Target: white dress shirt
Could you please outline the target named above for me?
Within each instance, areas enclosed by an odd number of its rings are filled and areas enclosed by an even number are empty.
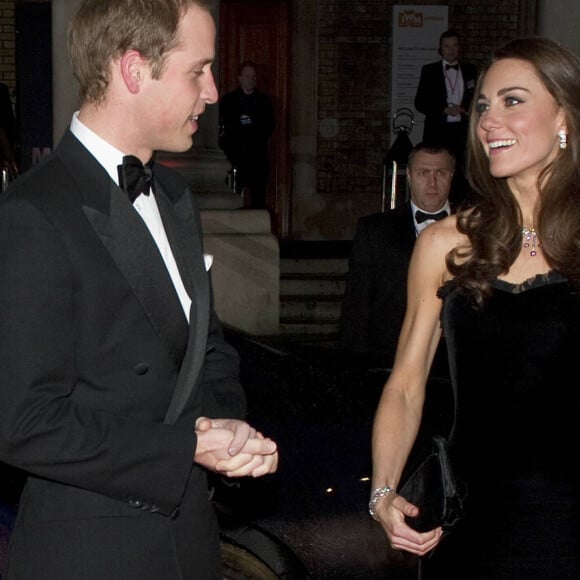
[[[446,65],[452,64],[444,60],[442,60],[443,71],[445,79],[445,83],[447,94],[447,103],[450,104],[460,105],[463,98],[464,88],[464,84],[460,66],[456,63],[458,67],[457,70],[452,68],[446,70]],[[461,115],[447,115],[447,122],[461,122]]]

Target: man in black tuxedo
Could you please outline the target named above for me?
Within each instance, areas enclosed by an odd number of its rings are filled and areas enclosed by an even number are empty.
[[[451,197],[455,202],[465,195],[466,183],[464,172],[469,109],[472,101],[478,74],[476,67],[472,64],[459,61],[460,46],[458,33],[453,30],[447,30],[440,36],[439,49],[441,60],[428,64],[422,67],[414,104],[416,109],[425,115],[423,138],[423,143],[443,144],[454,152],[457,160],[457,169],[452,187]]]
[[[155,150],[186,151],[191,147],[201,113],[218,98],[211,67],[215,54],[215,23],[204,0],[177,2],[165,0],[83,0],[72,22],[68,38],[74,74],[79,82],[81,106],[53,154],[14,182],[4,194],[0,210],[0,459],[28,473],[11,544],[6,580],[136,580],[221,580],[218,528],[208,489],[208,471],[232,477],[257,477],[277,470],[277,445],[243,421],[246,401],[238,380],[238,355],[226,344],[213,307],[209,273],[205,268],[199,212],[187,183],[175,171],[151,161]]]
[[[390,368],[393,361],[406,307],[407,283],[408,268],[416,238],[425,227],[451,213],[449,198],[450,187],[455,167],[455,157],[447,148],[420,143],[412,149],[408,159],[407,176],[410,198],[406,204],[392,210],[363,217],[359,220],[354,238],[342,307],[340,330],[342,347],[347,350],[369,355],[374,364]]]

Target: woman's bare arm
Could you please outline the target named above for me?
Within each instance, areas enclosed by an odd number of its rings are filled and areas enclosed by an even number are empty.
[[[441,336],[440,319],[441,301],[437,296],[437,290],[449,276],[445,262],[445,256],[461,239],[455,227],[455,215],[427,228],[418,238],[410,264],[408,283],[407,309],[399,340],[394,366],[380,399],[374,422],[372,438],[373,458],[373,489],[388,486],[396,491],[404,467],[416,437],[420,425],[425,394],[425,387],[431,364]],[[389,493],[376,505],[376,512],[393,545],[417,553],[422,553],[423,548],[438,541],[438,533],[430,532],[419,534],[404,524],[404,515],[415,515],[418,509],[394,494]]]

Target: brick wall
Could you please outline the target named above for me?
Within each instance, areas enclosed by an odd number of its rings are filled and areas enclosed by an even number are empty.
[[[363,215],[374,209],[365,205],[367,199],[375,205],[380,196],[383,158],[388,149],[392,112],[390,108],[390,32],[392,28],[392,5],[417,4],[417,1],[353,0],[318,0],[318,114],[319,128],[317,156],[317,192],[323,197],[359,198],[354,204]],[[530,0],[459,0],[446,2],[434,0],[429,5],[449,5],[449,27],[457,29],[462,35],[462,59],[482,66],[493,48],[518,35],[535,33],[535,3]]]
[[[0,0],[0,82],[4,82],[14,93],[16,78],[15,21],[15,0]]]

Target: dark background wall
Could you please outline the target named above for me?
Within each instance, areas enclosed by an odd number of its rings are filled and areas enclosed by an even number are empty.
[[[16,85],[16,70],[15,56],[16,52],[15,43],[15,4],[14,0],[0,0],[0,81],[8,85],[11,90],[14,90]]]
[[[41,0],[0,0],[0,80],[10,88],[16,118],[19,141],[18,154],[21,170],[27,169],[50,151],[52,144],[52,67],[51,44],[51,5],[49,1]]]

